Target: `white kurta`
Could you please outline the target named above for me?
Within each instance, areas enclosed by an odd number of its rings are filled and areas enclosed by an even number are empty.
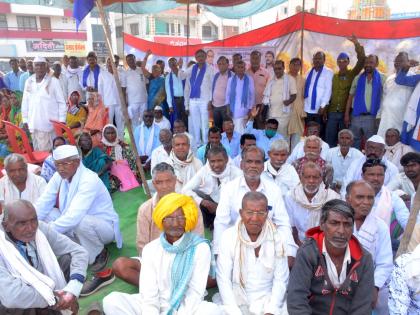
[[[260,257],[256,257],[252,248],[245,251],[243,263],[243,274],[246,274],[246,280],[245,289],[248,305],[247,309],[252,310],[249,314],[262,315],[268,313],[278,315],[283,314],[282,311],[285,307],[286,299],[286,291],[289,274],[287,256],[275,257],[274,270],[267,269],[261,261]],[[217,259],[217,281],[220,294],[226,313],[230,315],[239,315],[243,314],[238,306],[238,301],[236,301],[233,286],[233,270],[234,260],[240,258],[235,256],[236,250],[236,244],[238,237],[238,231],[237,224],[223,232],[223,243],[220,247],[219,253]]]
[[[382,103],[380,107],[380,115],[381,119],[379,127],[377,134],[384,138],[386,131],[390,128],[396,128],[401,132],[404,119],[404,115],[406,111],[408,102],[412,92],[414,88],[407,86],[399,85],[395,83],[396,74],[393,74],[387,78],[384,84],[383,93]]]
[[[283,164],[281,168],[277,172],[271,167],[269,172],[268,168],[268,164],[271,162],[269,160],[264,163],[264,170],[263,175],[267,177],[272,179],[281,189],[284,198],[287,192],[295,187],[299,184],[300,180],[295,168],[291,165],[287,163]]]
[[[242,175],[227,183],[222,185],[220,198],[216,212],[216,217],[214,223],[213,250],[216,255],[222,240],[222,235],[224,231],[235,224],[239,216],[239,211],[242,206],[242,202],[243,196],[251,190],[246,183],[244,176]],[[261,177],[261,181],[259,187],[255,190],[262,193],[267,197],[268,201],[269,217],[272,221],[279,229],[283,234],[287,244],[287,252],[288,256],[295,256],[297,249],[292,237],[291,228],[288,215],[284,203],[281,189],[271,180]]]
[[[160,145],[152,151],[151,158],[151,170],[153,170],[156,165],[162,162],[166,162],[168,160],[169,156],[169,155],[162,145]]]
[[[114,292],[107,296],[103,301],[104,310],[106,314],[158,315],[167,313],[171,294],[171,270],[176,254],[167,252],[162,246],[160,239],[156,239],[145,246],[142,253],[142,264],[140,276],[140,285],[139,294],[131,295],[122,293]],[[188,284],[184,297],[176,314],[179,315],[217,315],[222,314],[216,305],[203,301],[208,276],[210,268],[211,256],[210,247],[205,243],[200,243],[196,248],[194,258],[192,276]],[[175,245],[179,244],[183,238],[173,244]]]
[[[98,92],[102,97],[103,103],[106,107],[115,106],[119,106],[120,104],[120,100],[118,91],[116,83],[113,74],[107,71],[101,71],[98,78]]]
[[[187,165],[182,165],[176,162],[170,157],[169,157],[165,162],[172,166],[174,169],[177,180],[176,184],[175,189],[176,192],[181,193],[184,186],[188,183],[199,170],[202,166],[202,162],[198,159],[194,157],[193,157],[191,162]]]
[[[217,179],[213,174],[210,169],[208,163],[203,166],[187,184],[182,188],[182,193],[193,197],[198,206],[203,199],[197,195],[194,191],[198,190],[208,195],[217,203],[220,199],[220,189],[221,185],[230,181],[242,175],[242,171],[238,168],[231,164],[227,164],[226,167],[224,176],[219,178],[221,184],[218,184]]]
[[[54,130],[50,120],[57,120],[62,122],[66,122],[67,107],[59,80],[46,74],[43,80],[39,83],[36,82],[36,78],[34,73],[26,82],[22,101],[22,122],[27,124],[32,133],[35,130],[45,132],[50,132]]]
[[[404,170],[400,162],[401,157],[405,155],[407,153],[415,151],[411,148],[411,147],[400,142],[399,142],[392,146],[387,146],[385,147],[386,151],[385,153],[385,157],[394,164],[398,168],[399,172],[403,172]]]

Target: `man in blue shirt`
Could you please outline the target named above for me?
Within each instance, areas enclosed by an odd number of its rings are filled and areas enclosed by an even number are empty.
[[[240,147],[240,141],[241,135],[238,131],[234,131],[234,124],[232,118],[228,118],[223,121],[222,127],[224,132],[221,135],[221,142],[225,148],[229,148],[230,152],[229,156],[233,159],[234,158],[241,152]]]
[[[278,123],[277,119],[270,119],[266,120],[265,125],[265,130],[253,129],[253,119],[257,116],[258,112],[256,109],[252,109],[250,113],[250,117],[246,126],[245,133],[249,133],[255,135],[256,139],[256,143],[259,148],[263,149],[265,153],[265,157],[267,158],[270,145],[273,141],[280,139],[285,139],[281,135],[277,133]]]
[[[23,73],[19,68],[18,60],[15,58],[11,58],[9,62],[9,64],[12,69],[11,71],[7,73],[4,77],[4,83],[6,84],[7,88],[13,91],[19,91],[19,83],[20,77]]]

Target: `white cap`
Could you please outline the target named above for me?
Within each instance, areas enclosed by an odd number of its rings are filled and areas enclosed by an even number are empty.
[[[62,145],[58,147],[52,152],[52,154],[53,160],[58,161],[56,160],[61,160],[70,157],[79,156],[79,152],[76,146],[70,145]]]
[[[45,63],[47,62],[45,58],[44,57],[36,56],[33,61],[33,63]]]
[[[384,140],[381,136],[377,135],[374,135],[370,137],[367,141],[368,142],[372,142],[381,144],[385,145],[385,141]]]
[[[163,111],[162,107],[158,105],[154,107],[154,111]]]

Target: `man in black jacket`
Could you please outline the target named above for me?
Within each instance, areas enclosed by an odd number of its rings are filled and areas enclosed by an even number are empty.
[[[291,272],[289,282],[287,303],[289,315],[324,315],[328,314],[341,315],[370,315],[372,311],[374,280],[374,269],[371,255],[363,249],[357,240],[352,234],[354,222],[354,211],[346,202],[334,199],[325,203],[322,209],[320,225],[307,231],[305,243],[298,250],[295,263]]]

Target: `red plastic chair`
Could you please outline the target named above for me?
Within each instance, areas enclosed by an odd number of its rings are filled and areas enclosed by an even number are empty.
[[[47,151],[34,151],[30,143],[26,133],[24,130],[7,121],[2,121],[5,125],[7,136],[8,134],[8,141],[11,147],[13,152],[23,155],[29,163],[41,165],[44,161],[51,153]],[[18,134],[22,140],[23,150],[18,143],[17,136]]]
[[[76,141],[72,132],[71,128],[68,127],[68,126],[61,122],[53,120],[49,120],[52,124],[54,129],[57,136],[61,136],[66,137],[71,145],[76,145]]]

